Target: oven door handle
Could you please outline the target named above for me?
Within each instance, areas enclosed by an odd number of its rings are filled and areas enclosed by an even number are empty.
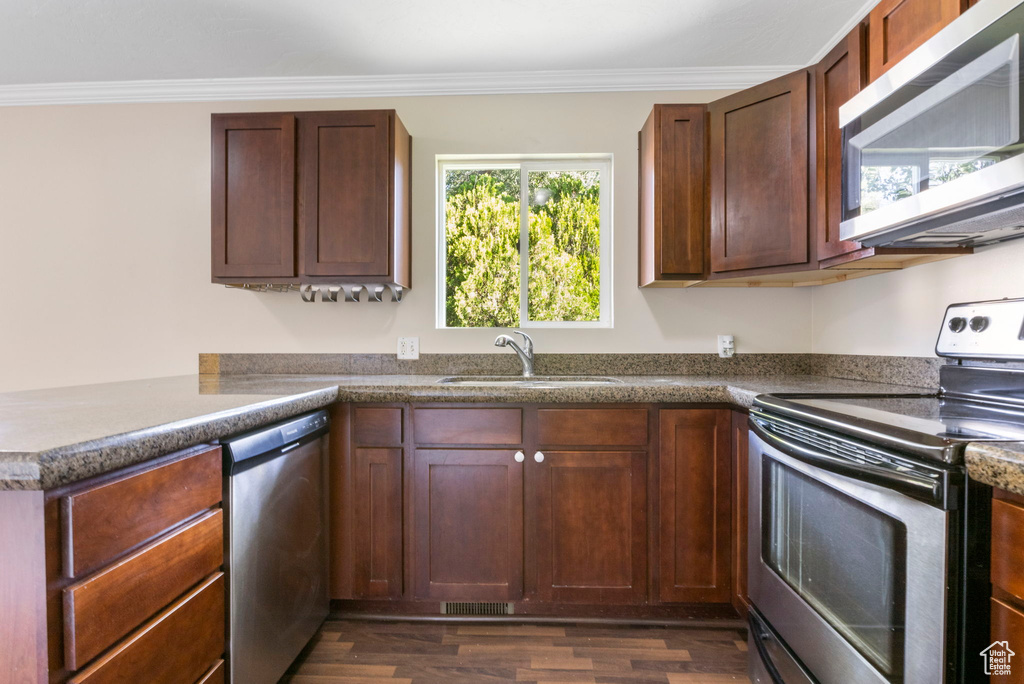
[[[946,503],[946,478],[938,474],[933,477],[910,471],[900,471],[853,460],[840,455],[826,452],[809,447],[767,430],[752,415],[750,422],[751,430],[765,442],[782,453],[809,465],[834,473],[891,489],[921,501],[940,506]]]

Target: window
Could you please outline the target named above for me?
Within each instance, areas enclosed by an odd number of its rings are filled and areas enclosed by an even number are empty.
[[[443,328],[520,327],[611,327],[611,156],[536,158],[439,158],[438,277],[437,326]]]

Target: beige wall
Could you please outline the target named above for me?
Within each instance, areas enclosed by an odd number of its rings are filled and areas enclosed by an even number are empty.
[[[813,336],[812,351],[820,353],[845,353],[879,355],[933,356],[935,342],[946,306],[952,303],[990,299],[1024,297],[1024,239],[979,250],[976,254],[896,272],[812,289],[813,315]]]
[[[535,338],[541,352],[712,352],[717,334],[734,334],[739,352],[805,352],[811,349],[811,292],[807,289],[725,289],[641,291],[637,290],[637,133],[654,102],[710,101],[723,92],[692,92],[372,99],[336,101],[73,106],[0,109],[0,321],[0,391],[195,372],[198,352],[394,352],[397,336],[420,336],[422,352],[493,351],[494,330],[434,330],[435,155],[462,153],[610,153],[614,154],[615,328],[610,330],[537,330]],[[259,294],[229,290],[209,283],[209,113],[226,111],[395,107],[414,138],[413,199],[414,288],[402,304],[305,304],[297,294]]]

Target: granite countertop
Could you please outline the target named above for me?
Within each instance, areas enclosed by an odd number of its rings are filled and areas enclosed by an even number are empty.
[[[604,402],[723,403],[747,408],[757,394],[772,392],[885,393],[922,393],[923,388],[807,375],[761,376],[621,376],[622,384],[551,389],[438,385],[439,375],[194,375],[0,394],[0,489],[49,489],[201,443],[211,442],[338,401],[381,402],[540,402],[599,403]]]
[[[981,442],[969,444],[966,449],[965,456],[969,476],[978,481],[1019,494],[1024,495],[1024,442]]]

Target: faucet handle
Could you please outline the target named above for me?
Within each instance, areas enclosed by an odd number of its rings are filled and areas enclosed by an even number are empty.
[[[532,356],[534,347],[533,341],[531,337],[526,333],[518,329],[514,329],[513,333],[520,335],[523,339],[527,347],[526,352]]]

